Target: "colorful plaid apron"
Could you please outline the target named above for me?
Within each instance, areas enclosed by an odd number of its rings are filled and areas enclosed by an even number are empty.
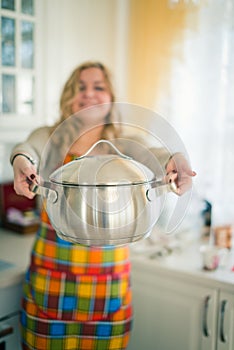
[[[117,247],[92,247],[66,242],[59,238],[50,224],[46,211],[42,209],[41,220],[41,226],[37,234],[31,257],[31,263],[25,278],[21,317],[22,345],[24,350],[111,350],[122,350],[127,348],[132,324],[132,309],[131,300],[129,250],[127,246]]]

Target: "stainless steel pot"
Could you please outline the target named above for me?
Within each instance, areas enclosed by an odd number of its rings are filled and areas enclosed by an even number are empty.
[[[86,154],[59,168],[50,175],[49,182],[39,185],[32,185],[32,191],[43,195],[46,199],[47,212],[52,225],[60,238],[71,242],[94,246],[121,245],[136,241],[149,235],[160,215],[162,208],[164,194],[170,191],[176,192],[176,187],[174,183],[165,184],[161,181],[156,181],[155,176],[149,168],[120,152],[110,141],[100,140],[92,146]],[[118,153],[94,156],[90,156],[91,151],[100,143],[107,143]]]

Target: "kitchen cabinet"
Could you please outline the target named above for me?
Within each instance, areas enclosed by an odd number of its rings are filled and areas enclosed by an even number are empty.
[[[21,350],[20,339],[19,317],[22,291],[22,285],[26,269],[29,262],[31,248],[35,238],[34,234],[21,235],[21,234],[10,231],[0,228],[0,350]]]
[[[233,350],[234,348],[234,290],[233,293],[228,293],[221,290],[219,299],[218,312],[218,317],[217,340],[217,350]]]
[[[128,350],[144,349],[153,350],[234,350],[234,291],[233,284],[228,292],[225,289],[225,284],[217,282],[208,276],[201,277],[199,274],[188,274],[163,268],[154,261],[143,259],[133,259],[132,270],[132,278],[134,309],[134,321],[132,335]]]
[[[20,341],[19,316],[20,304],[22,289],[22,283],[16,280],[15,281],[11,281],[6,285],[4,287],[4,280],[0,287],[0,350],[21,350]],[[7,271],[11,270],[11,267],[4,268],[2,267],[7,265],[0,260],[0,279],[4,272],[9,275],[9,281],[11,275]]]

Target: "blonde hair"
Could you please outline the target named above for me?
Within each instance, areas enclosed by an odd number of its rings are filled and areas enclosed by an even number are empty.
[[[103,72],[104,78],[108,88],[111,98],[111,102],[115,102],[115,97],[113,87],[111,80],[111,74],[108,68],[101,63],[97,61],[86,61],[77,67],[71,74],[64,86],[61,94],[60,101],[60,118],[59,122],[55,126],[55,127],[62,122],[72,115],[72,106],[73,100],[79,91],[79,79],[82,71],[89,68],[99,68]],[[119,128],[116,128],[113,123],[116,118],[112,108],[112,111],[108,114],[106,118],[106,122],[103,133],[102,138],[109,138],[113,136],[116,137],[119,133]]]

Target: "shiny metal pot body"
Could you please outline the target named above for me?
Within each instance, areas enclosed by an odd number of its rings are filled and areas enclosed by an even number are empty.
[[[146,194],[150,185],[144,185],[112,186],[67,186],[57,185],[54,187],[58,195],[58,199],[54,204],[53,201],[47,200],[47,211],[52,225],[56,231],[60,238],[73,242],[88,245],[100,246],[111,245],[120,245],[137,241],[142,238],[146,237],[150,233],[160,214],[162,197],[155,198],[154,202],[149,201]]]
[[[56,170],[50,177],[50,181],[42,186],[34,186],[32,190],[43,195],[46,199],[47,212],[51,222],[59,237],[70,242],[96,246],[119,245],[134,242],[149,235],[159,217],[164,199],[164,194],[172,190],[171,186],[156,182],[155,176],[150,169],[121,153],[108,141],[101,140],[92,147],[94,148],[99,142],[111,144],[119,155],[110,154],[102,156],[89,157],[88,153]]]

